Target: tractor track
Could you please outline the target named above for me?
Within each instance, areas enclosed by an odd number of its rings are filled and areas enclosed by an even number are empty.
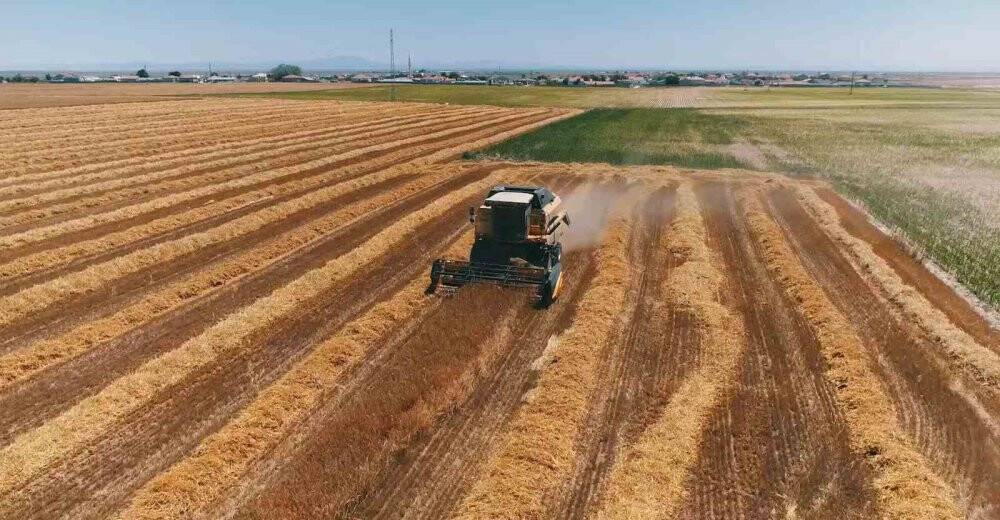
[[[1000,433],[984,420],[980,408],[995,420],[1000,414],[1000,404],[993,394],[985,392],[972,382],[957,383],[958,376],[947,368],[947,361],[934,354],[938,351],[915,326],[893,312],[881,294],[866,282],[799,204],[794,194],[788,190],[775,190],[768,193],[770,209],[809,273],[821,283],[830,299],[869,342],[877,360],[877,368],[891,395],[900,420],[924,456],[934,464],[934,469],[961,492],[960,499],[967,509],[965,514],[999,513],[996,508],[1000,501],[1000,488],[990,483],[1000,482]],[[791,222],[795,224],[794,233],[790,232]]]
[[[787,300],[764,265],[757,244],[744,223],[730,186],[723,184],[707,184],[696,189],[714,250],[720,251],[731,286],[721,295],[724,303],[742,314],[746,329],[747,352],[737,369],[739,380],[710,421],[689,486],[689,498],[680,510],[680,518],[764,517],[791,514],[815,518],[871,518],[874,514],[870,478],[863,463],[850,451],[846,425],[836,405],[829,383],[823,377],[823,364],[814,335],[794,310],[796,304]]]
[[[653,419],[671,393],[671,388],[697,360],[698,353],[695,332],[688,315],[663,303],[662,285],[674,266],[675,259],[664,246],[662,235],[675,216],[675,187],[655,191],[642,206],[637,206],[636,224],[639,232],[634,234],[630,246],[633,264],[646,266],[632,281],[627,295],[629,318],[612,342],[613,348],[606,349],[606,371],[585,428],[578,436],[579,455],[572,475],[559,496],[555,497],[551,515],[568,518],[585,518],[594,511],[601,500],[605,484],[619,452],[637,437]]]
[[[554,313],[540,313],[529,307],[519,309],[513,321],[515,330],[500,348],[502,353],[494,366],[490,367],[465,398],[427,429],[414,434],[414,439],[392,457],[389,463],[363,492],[352,499],[338,516],[348,518],[438,518],[446,516],[471,485],[506,422],[516,410],[524,394],[533,387],[537,372],[531,368],[533,361],[540,357],[550,340],[570,325],[580,297],[585,291],[594,275],[592,248],[566,253],[566,287]],[[597,207],[596,212],[608,209]]]

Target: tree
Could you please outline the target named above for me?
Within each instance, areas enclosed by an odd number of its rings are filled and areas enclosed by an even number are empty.
[[[51,81],[53,79],[51,75],[51,74],[46,73],[45,76],[45,80],[47,81]]]
[[[149,78],[149,74],[145,68],[141,68],[136,72],[136,76],[140,78]]]
[[[296,65],[284,64],[280,64],[269,71],[271,75],[275,80],[280,80],[286,76],[293,75],[301,75],[302,71],[300,67]]]
[[[175,77],[179,77],[182,75],[180,71],[172,71],[167,74],[170,76]]]

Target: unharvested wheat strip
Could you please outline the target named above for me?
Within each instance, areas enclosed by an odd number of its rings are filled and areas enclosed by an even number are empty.
[[[372,153],[396,148],[402,149],[409,145],[420,146],[422,141],[431,143],[494,125],[502,124],[515,120],[535,116],[538,112],[516,114],[493,119],[481,119],[486,116],[475,116],[477,123],[465,125],[452,121],[440,124],[446,128],[438,131],[432,125],[431,132],[414,137],[388,141],[371,138],[360,139],[352,144],[337,147],[348,151],[281,168],[287,173],[293,174],[297,171],[312,170],[325,167],[332,167],[337,163],[347,161]],[[89,197],[74,199],[70,202],[44,207],[39,209],[19,212],[0,218],[0,227],[20,225],[36,220],[55,216],[73,210],[117,201],[128,197],[147,194],[151,191],[149,187],[140,185]],[[256,165],[246,165],[238,167],[191,177],[184,177],[156,184],[156,191],[174,191],[212,182],[221,182],[242,172],[253,172],[260,168]]]
[[[214,193],[265,183],[270,180],[275,180],[288,169],[275,169],[240,177],[230,181],[213,183],[135,204],[114,209],[107,212],[94,214],[68,221],[60,222],[39,228],[32,229],[0,238],[0,249],[15,247],[67,233],[78,231],[106,223],[173,206],[189,200],[208,196]],[[240,197],[248,197],[246,193]],[[4,222],[4,218],[0,218],[0,222]],[[267,186],[273,190],[274,186]]]
[[[37,189],[37,185],[46,182],[55,183],[59,182],[80,184],[82,180],[90,181],[115,178],[150,170],[165,170],[188,164],[196,160],[203,166],[208,161],[257,150],[261,145],[276,145],[295,142],[300,138],[312,136],[321,131],[323,136],[332,135],[349,135],[361,129],[368,129],[372,125],[378,125],[417,118],[436,113],[444,115],[459,112],[455,110],[443,110],[435,112],[412,110],[402,110],[390,117],[381,117],[377,114],[370,113],[357,117],[346,123],[327,128],[307,128],[300,132],[261,136],[256,135],[249,139],[236,137],[232,142],[202,146],[189,147],[150,155],[90,163],[69,168],[22,174],[9,180],[0,192],[4,194],[15,194],[17,189]],[[30,185],[22,188],[22,184]]]
[[[182,120],[177,116],[146,124],[130,121],[109,132],[94,128],[86,128],[64,137],[48,136],[41,134],[32,135],[13,140],[8,150],[14,156],[19,157],[27,155],[34,151],[48,149],[54,152],[70,154],[89,150],[116,147],[123,148],[130,145],[166,141],[171,142],[179,137],[188,140],[217,136],[221,137],[220,133],[234,132],[277,121],[292,119],[315,114],[317,110],[292,110],[281,108],[265,111],[249,108],[233,112],[227,111],[225,120],[213,119],[205,121],[198,120],[199,114],[184,115]]]
[[[79,326],[59,336],[38,341],[4,356],[0,356],[0,391],[12,384],[29,378],[41,371],[79,356],[126,331],[166,313],[191,300],[217,291],[224,285],[250,275],[296,253],[311,243],[376,210],[387,207],[412,195],[439,184],[460,173],[464,168],[450,168],[442,172],[426,174],[413,165],[404,165],[379,175],[384,179],[421,173],[418,178],[399,187],[369,199],[350,204],[339,210],[303,224],[234,257],[213,264],[172,283],[111,315]]]
[[[697,320],[702,363],[681,383],[657,418],[617,460],[611,472],[605,501],[596,516],[602,518],[640,519],[671,518],[686,494],[684,484],[697,458],[707,422],[728,386],[736,380],[736,368],[746,349],[741,317],[719,302],[717,296],[726,281],[718,266],[722,260],[707,247],[707,233],[701,214],[701,208],[688,182],[677,189],[677,216],[666,235],[666,247],[682,261],[663,282],[661,292],[669,304],[691,313]]]
[[[253,467],[300,427],[340,383],[340,376],[360,360],[400,323],[412,319],[428,301],[424,291],[427,283],[423,279],[413,281],[385,302],[379,304],[320,344],[307,356],[266,389],[251,403],[219,431],[201,442],[192,454],[146,484],[133,495],[129,505],[117,515],[123,519],[158,519],[196,517],[210,513],[211,508],[238,487]],[[467,251],[468,243],[459,240],[445,255],[457,255]]]
[[[797,192],[800,201],[827,235],[845,247],[852,257],[859,272],[866,273],[885,293],[888,301],[898,309],[906,322],[916,324],[931,342],[943,349],[949,361],[958,365],[960,369],[995,393],[1000,389],[1000,355],[980,344],[967,333],[954,325],[943,312],[937,308],[915,289],[904,282],[900,276],[863,240],[853,236],[841,226],[835,209],[819,197],[810,187],[798,187]]]
[[[9,495],[43,471],[50,464],[85,446],[160,392],[179,382],[200,368],[210,365],[223,355],[236,355],[254,346],[250,338],[296,312],[301,304],[333,288],[365,266],[375,262],[422,225],[431,222],[463,201],[484,191],[500,179],[493,175],[452,192],[389,226],[364,245],[311,271],[267,296],[259,299],[171,351],[148,362],[127,375],[118,379],[96,394],[32,431],[22,434],[0,452],[0,496]]]
[[[345,149],[351,140],[370,140],[380,136],[388,135],[470,119],[491,115],[498,111],[479,111],[469,115],[464,114],[416,121],[403,125],[387,125],[354,137],[346,143],[338,137],[331,137],[318,140],[305,139],[301,144],[287,145],[277,150],[269,146],[259,147],[263,150],[234,157],[198,164],[195,168],[200,169],[212,167],[224,167],[231,163],[245,163],[257,160],[265,160],[277,155],[317,149],[325,145],[335,145]],[[157,171],[140,175],[112,179],[80,186],[74,186],[27,197],[0,201],[0,212],[8,212],[24,207],[30,207],[57,201],[64,198],[75,197],[89,193],[139,185],[146,187],[160,178],[183,172],[183,168]]]
[[[571,328],[560,337],[558,349],[559,363],[550,363],[543,368],[530,400],[521,406],[495,452],[485,466],[482,479],[476,483],[455,514],[459,518],[540,518],[546,515],[545,495],[569,476],[575,456],[575,437],[586,416],[590,400],[597,386],[601,350],[609,340],[619,320],[631,274],[628,258],[629,219],[617,215],[612,221],[603,244],[596,254],[596,274],[581,299]]]
[[[797,311],[806,320],[816,336],[827,364],[825,375],[834,387],[835,396],[846,420],[852,449],[859,458],[863,458],[872,472],[878,507],[886,517],[897,519],[962,518],[955,493],[931,468],[928,462],[913,446],[913,442],[900,427],[890,397],[871,368],[870,356],[851,324],[836,308],[816,282],[811,278],[786,241],[779,227],[764,211],[756,193],[741,195],[739,199],[745,209],[747,222],[759,242],[768,268],[776,273],[778,281],[790,298],[799,303]]]

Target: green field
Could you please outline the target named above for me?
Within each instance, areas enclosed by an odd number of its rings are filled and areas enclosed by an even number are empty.
[[[884,224],[903,235],[985,301],[1000,309],[1000,91],[899,88],[842,89],[690,88],[609,89],[517,87],[442,86],[430,85],[301,92],[266,95],[296,99],[391,100],[515,106],[559,106],[596,109],[474,153],[468,157],[571,162],[597,161],[618,164],[666,164],[697,168],[735,167],[827,178],[841,193],[861,203]]]
[[[604,162],[614,164],[671,164],[694,168],[740,168],[748,165],[726,152],[736,136],[742,133],[744,122],[738,117],[708,114],[691,109],[594,109],[573,118],[548,126],[482,151],[467,153],[466,158],[499,158],[511,160],[534,160],[564,162]]]
[[[548,87],[445,85],[377,85],[367,88],[252,94],[240,95],[247,97],[277,97],[286,99],[313,100],[380,101],[419,102],[519,107],[532,106],[554,106],[576,108],[611,107],[637,107],[689,106],[698,102],[697,98],[704,93],[705,89],[648,89]]]

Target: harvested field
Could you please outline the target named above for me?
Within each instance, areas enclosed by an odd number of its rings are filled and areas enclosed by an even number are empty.
[[[459,161],[458,156],[574,114],[566,109],[229,99],[3,111],[0,147],[0,518],[837,518],[1000,518],[1000,331],[823,184],[740,170],[682,170],[673,167]],[[437,256],[463,257],[472,241],[466,210],[498,181],[547,184],[566,198],[573,223],[565,243],[565,291],[548,311],[532,307],[525,291],[476,286],[446,297],[423,294],[430,262]]]

